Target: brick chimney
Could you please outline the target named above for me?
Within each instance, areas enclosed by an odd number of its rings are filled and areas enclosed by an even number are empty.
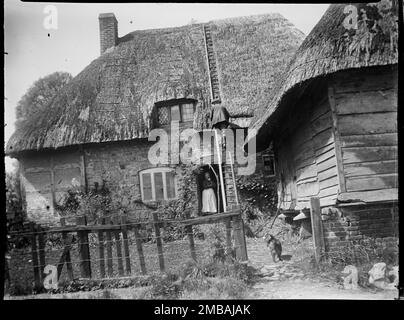
[[[113,13],[101,13],[99,16],[100,38],[100,53],[102,54],[109,48],[117,45],[118,37],[118,23],[116,18]]]

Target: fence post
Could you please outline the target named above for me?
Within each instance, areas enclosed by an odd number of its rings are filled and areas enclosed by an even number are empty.
[[[79,241],[78,245],[80,260],[80,264],[81,276],[84,278],[91,278],[91,266],[90,257],[89,244],[88,231],[79,231],[77,232]],[[76,218],[76,221],[77,225],[85,225],[87,224],[86,217],[84,216],[80,216]]]
[[[114,233],[116,245],[117,254],[118,264],[118,268],[119,276],[124,276],[123,262],[122,257],[122,245],[120,237],[120,232],[116,230]],[[119,225],[118,216],[114,216],[113,219],[113,221],[115,225]]]
[[[106,230],[106,236],[107,258],[107,264],[108,276],[112,277],[113,275],[113,265],[112,246],[112,238],[111,231]],[[110,224],[110,219],[109,217],[109,223],[107,224]]]
[[[127,232],[127,219],[126,215],[122,215],[124,216],[121,216],[121,223],[122,235],[123,239],[124,253],[126,265],[126,271],[127,275],[130,275],[131,273],[131,266],[130,257],[129,242]]]
[[[146,268],[145,260],[143,252],[142,243],[139,231],[139,225],[135,224],[134,227],[135,236],[137,249],[141,271],[144,275],[147,273]]]
[[[233,222],[233,233],[235,237],[236,245],[236,257],[241,261],[247,261],[248,259],[246,245],[245,238],[243,221],[241,217],[241,212],[239,215],[235,216],[232,218]]]
[[[71,246],[71,241],[69,241],[67,232],[62,232],[62,237],[64,245],[64,250],[62,256],[60,260],[57,268],[58,272],[58,280],[60,276],[63,268],[64,263],[66,263],[67,273],[69,281],[73,281],[74,277],[73,274],[73,270],[71,262],[70,250]],[[61,218],[60,221],[61,226],[66,226],[66,223],[65,218]]]
[[[189,241],[189,245],[192,259],[195,261],[197,260],[195,245],[193,234],[193,230],[192,225],[189,225],[185,227],[186,232],[188,236]]]
[[[322,227],[321,212],[320,201],[318,197],[311,197],[310,200],[310,209],[312,229],[313,240],[313,244],[315,253],[315,258],[317,265],[320,261],[321,257],[324,247],[324,240]]]
[[[163,249],[161,237],[160,232],[160,225],[159,227],[157,212],[154,212],[152,213],[155,231],[158,254],[160,270],[163,272],[165,271],[164,259],[163,254]]]
[[[184,228],[189,240],[189,244],[191,255],[191,257],[195,262],[197,259],[195,245],[193,234],[193,230],[192,225],[188,225]],[[188,210],[185,214],[185,218],[189,218],[190,216],[189,212]]]
[[[42,286],[40,279],[40,274],[41,272],[39,268],[39,263],[37,250],[36,235],[36,231],[35,224],[31,222],[30,226],[31,238],[32,261],[33,265],[34,279],[34,286],[35,290],[39,290]]]
[[[231,229],[231,218],[229,218],[225,220],[226,234],[226,244],[227,252],[226,259],[228,263],[232,262],[233,255],[232,248]]]
[[[44,273],[44,269],[46,264],[45,257],[45,247],[44,230],[42,227],[38,227],[38,247],[40,271],[41,279],[41,281],[42,283],[46,275]]]
[[[104,245],[104,233],[101,229],[99,232],[98,230],[98,235],[99,253],[100,273],[101,278],[105,278],[105,264]],[[101,225],[105,225],[105,218],[100,218],[99,220]]]

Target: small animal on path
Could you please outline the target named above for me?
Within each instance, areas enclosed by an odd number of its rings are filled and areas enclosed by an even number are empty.
[[[269,249],[271,253],[273,261],[276,262],[276,256],[278,259],[278,261],[282,261],[281,255],[282,253],[282,247],[281,242],[272,235],[270,234],[266,234],[263,238],[266,242]]]

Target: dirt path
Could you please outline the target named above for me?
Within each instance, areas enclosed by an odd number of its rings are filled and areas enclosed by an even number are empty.
[[[340,299],[349,300],[392,300],[398,297],[396,291],[386,291],[372,292],[362,289],[348,291],[348,290],[341,289],[332,285],[319,282],[317,283],[308,278],[304,280],[290,280],[268,281],[256,284],[248,298],[255,299],[331,299],[336,300]]]
[[[374,291],[366,290],[361,288],[356,290],[344,290],[342,286],[335,281],[318,277],[305,273],[296,263],[296,251],[285,246],[285,251],[282,255],[285,260],[274,264],[271,258],[263,240],[258,238],[257,241],[251,239],[247,239],[248,254],[250,265],[259,270],[257,277],[257,281],[249,293],[246,298],[251,299],[344,299],[349,300],[353,299],[368,300],[391,300],[397,298],[397,290],[380,290]],[[312,245],[308,242],[308,246]]]

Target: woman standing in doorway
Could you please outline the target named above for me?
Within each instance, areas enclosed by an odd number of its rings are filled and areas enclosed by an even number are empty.
[[[214,181],[213,181],[209,172],[205,172],[204,177],[203,185],[202,198],[202,213],[204,214],[213,213],[217,213],[217,202],[214,189],[215,189],[216,185]]]

